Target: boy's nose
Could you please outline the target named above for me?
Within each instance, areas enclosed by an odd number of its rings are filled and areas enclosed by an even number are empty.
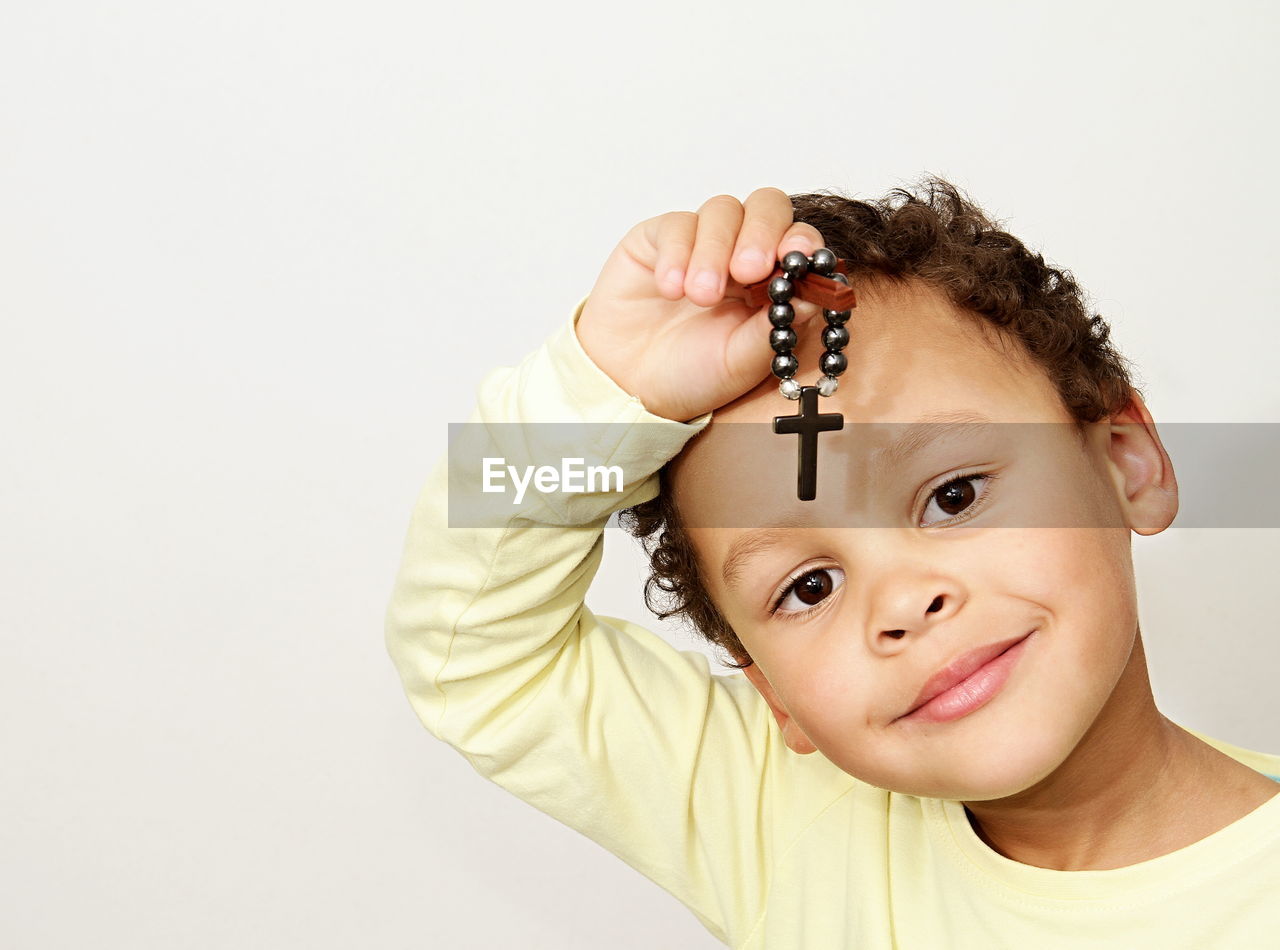
[[[926,614],[935,613],[942,609],[944,599],[943,595],[939,594],[933,600],[925,612]],[[900,639],[906,634],[906,630],[902,629],[895,629],[882,631],[883,634],[894,639]]]

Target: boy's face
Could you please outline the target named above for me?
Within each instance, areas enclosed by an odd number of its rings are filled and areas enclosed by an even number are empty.
[[[917,287],[905,292],[860,293],[838,392],[819,401],[820,411],[844,414],[845,430],[819,435],[817,500],[796,499],[797,437],[771,433],[772,417],[797,412],[771,379],[722,410],[672,464],[671,484],[711,596],[755,662],[745,672],[773,709],[790,746],[799,753],[818,750],[847,773],[882,788],[929,797],[982,800],[1012,795],[1040,781],[1062,764],[1103,710],[1119,718],[1138,700],[1132,668],[1138,617],[1130,548],[1131,529],[1147,535],[1166,528],[1177,508],[1171,467],[1139,398],[1110,422],[1089,426],[1083,444],[1052,383],[1015,345],[1001,346],[988,328],[960,314],[935,293]],[[944,721],[908,714],[929,677],[965,653],[1025,636],[1003,686],[981,705]],[[801,330],[799,382],[813,383],[822,349],[821,316]],[[788,521],[736,565],[732,582],[723,576],[726,560],[764,526]],[[940,413],[967,413],[991,423],[918,425]],[[887,447],[905,433],[939,435],[895,456]]]

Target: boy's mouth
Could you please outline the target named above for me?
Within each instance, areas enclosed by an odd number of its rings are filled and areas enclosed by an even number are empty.
[[[963,654],[932,675],[926,682],[908,710],[893,721],[908,720],[943,722],[959,718],[975,710],[993,698],[1002,686],[1023,651],[1022,646],[1037,630],[980,647]]]

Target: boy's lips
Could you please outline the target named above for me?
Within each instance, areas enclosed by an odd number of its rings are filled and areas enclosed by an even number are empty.
[[[927,680],[909,709],[897,718],[901,719],[910,715],[936,697],[962,682],[986,664],[1029,637],[1035,630],[1024,634],[980,647],[961,655],[936,672]]]

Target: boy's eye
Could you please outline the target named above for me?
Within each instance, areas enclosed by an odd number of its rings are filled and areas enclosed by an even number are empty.
[[[833,567],[821,567],[795,576],[774,600],[770,613],[798,617],[808,613],[819,605],[840,587],[846,577],[841,569]],[[937,488],[932,492],[921,523],[921,527],[958,517],[984,499],[990,489],[984,488],[979,492],[972,483],[986,483],[997,476],[993,473],[981,473],[952,479]],[[935,506],[941,516],[931,521],[928,514]]]
[[[970,483],[988,481],[992,476],[988,474],[978,474],[954,479],[940,486],[931,493],[929,503],[926,507],[921,526],[925,526],[957,516],[973,505],[981,495]],[[936,506],[942,516],[932,521],[928,517],[930,510]]]
[[[775,602],[772,613],[802,614],[815,607],[828,597],[843,583],[844,573],[838,568],[828,567],[811,570],[794,578],[784,590]],[[836,575],[838,580],[832,581],[832,575]]]

